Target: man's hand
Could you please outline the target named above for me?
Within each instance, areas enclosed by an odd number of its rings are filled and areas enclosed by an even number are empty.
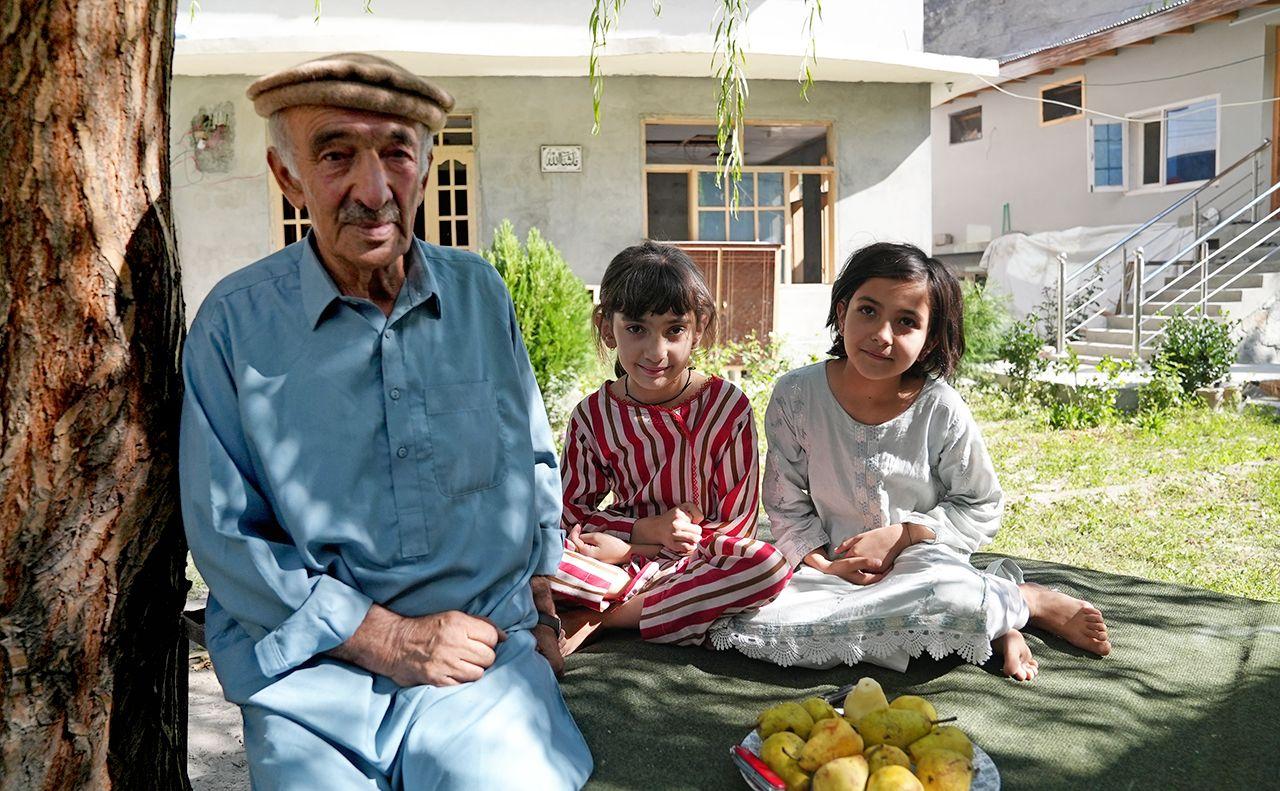
[[[632,535],[636,544],[658,544],[681,555],[691,554],[696,548],[702,536],[700,524],[704,519],[704,515],[696,505],[689,503],[684,503],[657,516],[638,519],[633,526]]]
[[[609,534],[595,532],[582,534],[581,525],[577,525],[571,529],[568,535],[568,539],[579,553],[600,561],[615,565],[621,565],[629,559],[632,553],[632,546],[627,542]]]
[[[506,633],[487,619],[453,611],[417,617],[403,617],[375,603],[355,633],[345,643],[328,652],[333,656],[389,678],[402,687],[421,685],[448,686],[478,680],[496,658],[495,650],[498,643],[506,639]]]
[[[825,573],[840,577],[853,584],[860,585],[867,585],[881,580],[884,576],[878,561],[868,558],[841,558],[833,561],[826,558],[822,551],[818,550],[811,553],[804,558],[804,563]]]
[[[874,565],[868,566],[863,570],[885,573],[889,570],[900,553],[912,544],[912,538],[906,524],[894,524],[865,532],[844,541],[836,548],[835,555],[839,559],[875,561]]]
[[[551,626],[539,623],[533,629],[537,650],[548,662],[557,678],[563,677],[564,660],[560,648],[560,636]],[[531,577],[530,584],[535,606],[538,612],[553,616],[557,615],[553,597],[550,586],[550,577],[539,575]]]

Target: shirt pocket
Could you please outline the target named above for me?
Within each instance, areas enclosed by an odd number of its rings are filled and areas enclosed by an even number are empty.
[[[494,386],[487,381],[425,387],[424,392],[427,423],[431,444],[431,460],[434,476],[441,493],[449,497],[458,497],[500,485],[508,472],[503,428],[500,422]]]

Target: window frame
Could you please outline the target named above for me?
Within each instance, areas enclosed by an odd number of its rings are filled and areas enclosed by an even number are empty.
[[[1128,123],[1111,119],[1098,119],[1090,118],[1086,128],[1085,138],[1086,142],[1087,184],[1089,192],[1128,192],[1130,169],[1129,161],[1130,157]],[[1096,177],[1095,161],[1094,130],[1098,125],[1112,125],[1119,125],[1121,129],[1121,183],[1117,185],[1097,185],[1095,181]]]
[[[957,145],[965,143],[975,142],[981,140],[983,136],[983,106],[979,104],[972,107],[961,110],[948,114],[948,119],[949,145]],[[955,122],[958,117],[975,113],[977,114],[978,122],[978,136],[968,139],[955,140],[953,136]]]
[[[745,122],[749,125],[768,126],[820,126],[826,129],[827,165],[743,165],[742,174],[761,172],[784,172],[783,199],[783,240],[780,244],[785,251],[793,251],[792,214],[789,209],[790,175],[817,174],[826,177],[828,210],[822,220],[826,236],[823,241],[822,283],[833,283],[838,264],[835,260],[837,233],[838,169],[834,158],[837,147],[835,121],[827,118],[789,119],[756,118]],[[697,184],[698,172],[716,172],[717,167],[682,164],[648,164],[645,159],[647,126],[670,124],[716,126],[716,120],[702,116],[643,115],[638,125],[640,178],[642,195],[641,217],[643,238],[649,238],[649,214],[648,173],[659,172],[688,174],[688,241],[699,242],[697,224],[698,219]],[[793,254],[782,267],[781,283],[792,283]],[[704,243],[739,246],[757,244],[778,244],[770,242],[739,242],[710,240]]]
[[[1222,102],[1220,92],[1162,104],[1126,114],[1132,123],[1142,124],[1154,121],[1161,122],[1160,147],[1160,179],[1157,183],[1144,184],[1138,183],[1125,192],[1129,194],[1142,194],[1177,191],[1197,188],[1212,180],[1217,174],[1221,166],[1222,140]],[[1205,179],[1168,184],[1167,179],[1167,143],[1169,131],[1167,111],[1191,106],[1206,101],[1213,101],[1215,106],[1214,167],[1213,175]],[[1135,163],[1140,166],[1145,155],[1145,135],[1136,135],[1137,141],[1129,151]]]
[[[1047,127],[1084,118],[1086,114],[1083,108],[1087,107],[1087,85],[1083,73],[1076,76],[1046,84],[1039,88],[1039,100],[1036,104],[1037,119],[1040,127]],[[1050,120],[1044,121],[1045,93],[1050,90],[1077,82],[1080,82],[1080,108],[1075,113]]]

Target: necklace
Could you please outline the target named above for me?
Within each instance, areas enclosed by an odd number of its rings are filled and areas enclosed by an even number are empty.
[[[688,375],[685,384],[676,395],[664,400],[656,402],[643,402],[631,395],[629,391],[629,374],[624,377],[624,392],[627,397],[634,402],[641,405],[652,406],[660,406],[680,398],[688,389],[692,380],[692,366],[688,370]]]

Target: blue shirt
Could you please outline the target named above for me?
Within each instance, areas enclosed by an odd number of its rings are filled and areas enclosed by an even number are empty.
[[[238,702],[276,677],[349,639],[374,601],[406,617],[455,610],[489,618],[505,630],[529,628],[537,621],[528,582],[532,574],[553,574],[562,553],[559,474],[550,429],[506,288],[493,267],[476,255],[414,241],[405,260],[406,278],[389,317],[370,301],[341,295],[307,238],[227,277],[205,298],[185,344],[180,469],[183,516],[193,558],[210,591],[206,625],[211,654],[229,698]]]

